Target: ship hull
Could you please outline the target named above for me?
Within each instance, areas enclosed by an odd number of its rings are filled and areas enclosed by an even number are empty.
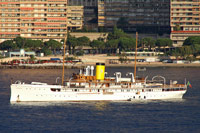
[[[186,89],[179,90],[177,91],[162,91],[162,88],[153,88],[149,89],[143,88],[135,88],[137,89],[129,88],[124,89],[120,88],[89,88],[69,88],[58,85],[42,85],[22,84],[12,84],[11,87],[11,93],[10,102],[34,101],[124,101],[128,100],[149,99],[181,99],[186,92]]]

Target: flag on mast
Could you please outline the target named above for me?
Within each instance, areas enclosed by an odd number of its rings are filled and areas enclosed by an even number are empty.
[[[187,87],[188,85],[191,89],[192,87],[192,86],[188,80]]]

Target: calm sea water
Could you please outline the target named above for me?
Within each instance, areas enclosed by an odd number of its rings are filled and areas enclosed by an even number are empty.
[[[146,132],[151,133],[160,132],[169,133],[186,132],[199,133],[200,131],[200,68],[147,68],[147,71],[143,72],[138,72],[137,75],[141,76],[145,76],[149,75],[150,79],[154,75],[162,75],[168,79],[176,80],[180,83],[184,83],[185,78],[191,82],[192,86],[184,96],[183,100],[170,100],[162,101],[158,100],[154,101],[122,102],[25,102],[10,104],[9,100],[10,96],[10,79],[13,78],[13,81],[22,80],[26,82],[35,81],[54,83],[56,78],[61,75],[62,70],[53,69],[51,70],[16,70],[12,69],[8,70],[0,70],[0,131],[3,132],[74,132],[138,132]],[[116,71],[121,71],[123,76],[128,72],[133,71],[133,68],[129,68],[106,68],[110,76]],[[79,72],[76,70],[66,70],[66,78],[70,78],[68,75],[74,72]]]

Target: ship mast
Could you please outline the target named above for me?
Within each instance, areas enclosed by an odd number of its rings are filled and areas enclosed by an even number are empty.
[[[136,62],[137,56],[137,49],[138,37],[138,32],[136,32],[136,43],[135,56],[135,60],[134,73],[134,78],[136,82],[136,64],[137,60]]]
[[[64,85],[64,73],[65,67],[64,69],[65,59],[65,52],[67,39],[68,34],[68,30],[67,33],[64,39],[63,48],[63,65],[62,78],[62,85]]]

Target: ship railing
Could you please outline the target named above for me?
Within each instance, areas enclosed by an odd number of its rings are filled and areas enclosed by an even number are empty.
[[[161,88],[163,86],[159,85],[148,85],[150,86],[146,86],[146,88]]]
[[[166,80],[165,77],[157,75],[153,77],[152,80],[154,82],[158,82],[163,81],[164,86],[166,84]],[[156,80],[154,79],[159,78],[164,79],[162,80]]]
[[[182,88],[186,87],[185,84],[173,84],[169,85],[165,85],[165,88]]]
[[[22,84],[20,80],[18,80],[14,83],[17,84]]]
[[[57,77],[56,80],[56,84],[58,84],[58,79],[60,79],[60,77]]]
[[[85,88],[86,84],[87,81],[85,79],[81,79],[81,82],[79,81],[73,81],[74,78],[70,78],[68,87],[71,88]],[[84,83],[84,85],[81,85],[80,83]],[[79,86],[76,85],[78,82],[79,84]],[[72,82],[76,84],[70,84],[72,83]]]
[[[162,91],[182,91],[186,90],[186,88],[180,87],[181,88],[175,87],[177,88],[163,88]]]

